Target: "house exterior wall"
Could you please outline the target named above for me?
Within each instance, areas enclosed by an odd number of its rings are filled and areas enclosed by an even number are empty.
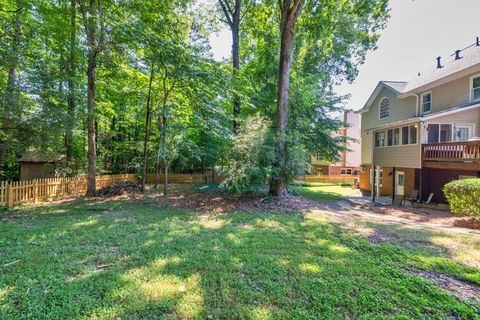
[[[470,104],[470,77],[477,73],[473,73],[466,76],[435,87],[431,90],[420,93],[422,94],[431,91],[432,93],[432,107],[431,113],[433,113],[447,110],[453,107],[461,107]],[[422,115],[424,110],[421,110]]]
[[[399,167],[395,167],[395,172],[404,172],[405,176],[404,195],[409,196],[413,190],[419,190],[419,181],[420,175],[418,169]],[[382,181],[380,191],[380,196],[392,196],[394,188],[394,167],[381,167],[382,173]],[[360,190],[368,194],[370,193],[371,189],[370,176],[370,172],[371,166],[367,165],[364,169],[360,175]]]
[[[373,143],[373,134],[372,132],[368,132],[364,130],[361,130],[361,165],[371,164],[372,163]],[[362,114],[362,128],[364,127],[363,124],[363,120],[364,116]]]
[[[423,168],[422,173],[423,186],[422,195],[423,200],[426,200],[430,193],[434,194],[431,202],[438,203],[447,203],[445,196],[443,192],[443,188],[445,184],[451,181],[459,179],[460,176],[465,176],[480,177],[479,172],[475,171],[470,171],[445,169]]]
[[[342,153],[339,161],[335,163],[331,163],[312,155],[310,162],[312,166],[315,170],[311,170],[318,173],[318,169],[322,169],[322,174],[336,175],[340,175],[340,170],[343,168],[351,168],[355,170],[359,169],[361,161],[361,152],[362,148],[361,143],[360,115],[352,112],[346,112],[339,117],[339,120],[347,122],[348,126],[341,129],[333,135],[334,137],[345,136],[351,139],[353,141],[348,141],[346,145],[347,151]]]
[[[416,97],[408,97],[404,99],[397,99],[397,93],[390,89],[386,88],[382,88],[380,92],[373,102],[368,111],[362,114],[362,131],[389,124],[393,122],[414,118],[416,114]],[[379,104],[384,97],[389,98],[390,106],[390,116],[385,119],[379,119]]]
[[[435,118],[430,120],[425,120],[424,125],[422,142],[427,143],[427,133],[426,129],[428,124],[438,124],[442,123],[447,124],[453,124],[454,128],[453,127],[453,132],[455,132],[455,127],[458,125],[474,125],[474,131],[473,136],[480,136],[480,130],[479,132],[480,122],[480,108],[477,108],[455,113]]]
[[[420,132],[420,127],[417,122],[417,144],[408,145],[388,146],[377,148],[373,147],[373,155],[374,165],[387,166],[393,167],[397,166],[409,168],[421,168],[421,155]],[[397,128],[396,126],[391,128]]]
[[[360,116],[355,113],[347,113],[347,122],[351,125],[347,130],[347,136],[355,140],[348,144],[348,149],[351,151],[348,151],[346,156],[347,158],[347,165],[359,168],[361,161],[361,139]]]
[[[28,180],[48,178],[52,178],[56,176],[56,173],[54,169],[54,165],[50,164],[42,163],[20,163],[20,180]]]

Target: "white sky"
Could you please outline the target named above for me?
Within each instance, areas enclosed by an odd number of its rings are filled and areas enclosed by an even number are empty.
[[[386,28],[382,31],[377,50],[367,54],[365,65],[360,66],[358,78],[351,84],[345,83],[336,89],[339,94],[351,94],[347,108],[356,110],[362,107],[377,84],[381,80],[394,80],[407,81],[416,76],[418,72],[435,66],[437,56],[447,57],[457,49],[461,49],[475,42],[476,36],[480,36],[480,0],[390,0],[390,18]],[[222,30],[216,37],[212,37],[211,44],[216,59],[226,58],[230,57],[231,43],[229,30]]]

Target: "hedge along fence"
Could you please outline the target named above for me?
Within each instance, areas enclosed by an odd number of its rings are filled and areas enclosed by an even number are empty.
[[[448,201],[450,206],[450,210],[455,213],[459,214],[466,215],[477,218],[480,218],[480,179],[473,179],[469,179],[455,180],[446,184],[443,190]]]
[[[11,207],[20,204],[34,204],[47,201],[69,195],[84,195],[87,189],[87,177],[70,177],[66,178],[50,178],[29,180],[9,182],[0,182],[0,206]],[[132,174],[126,174],[122,175],[105,175],[96,177],[96,186],[97,190],[102,188],[107,185],[122,181],[126,181],[137,182],[136,175]]]

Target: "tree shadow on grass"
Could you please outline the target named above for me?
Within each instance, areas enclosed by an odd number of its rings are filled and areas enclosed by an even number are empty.
[[[47,219],[35,230],[25,229],[20,220],[9,224],[8,240],[0,242],[1,250],[0,261],[23,259],[13,268],[4,268],[0,283],[0,318],[22,318],[26,315],[36,318],[104,318],[108,319],[197,318],[227,319],[248,318],[368,318],[395,317],[418,318],[422,317],[474,319],[478,314],[474,306],[444,293],[431,283],[407,272],[411,251],[392,244],[374,244],[332,223],[320,215],[275,215],[243,213],[208,216],[183,211],[161,210],[154,207],[120,205],[112,211],[103,203],[87,207],[77,206],[57,208],[64,211],[54,220]],[[438,253],[418,250],[414,255],[424,259],[434,258]],[[440,269],[448,261],[440,261]],[[0,230],[7,231],[5,226],[0,225]]]

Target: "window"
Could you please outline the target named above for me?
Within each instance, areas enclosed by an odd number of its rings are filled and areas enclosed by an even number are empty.
[[[471,78],[470,86],[471,92],[471,101],[479,101],[480,99],[480,75],[478,75]]]
[[[429,124],[428,127],[428,143],[438,143],[439,141],[439,125],[437,124]]]
[[[392,146],[393,144],[393,129],[389,129],[388,131],[387,129],[387,144],[388,146]]]
[[[465,141],[471,138],[472,138],[474,130],[474,125],[457,125],[456,128],[456,140],[459,141]]]
[[[393,144],[397,146],[398,145],[400,145],[400,128],[395,128],[393,131]]]
[[[341,169],[341,175],[352,175],[352,169],[350,168],[345,168]]]
[[[389,99],[387,98],[383,98],[380,103],[379,108],[379,119],[385,119],[389,117]]]
[[[375,132],[375,147],[384,147],[385,145],[385,132],[383,131],[379,131],[381,132]]]
[[[450,124],[441,124],[440,127],[440,142],[447,142],[452,141],[452,125]]]
[[[409,144],[416,144],[417,142],[417,125],[411,125],[409,128],[410,133],[409,136]]]
[[[406,127],[402,127],[402,145],[408,145],[409,143],[409,128],[407,125]]]
[[[452,141],[452,132],[453,134],[452,124],[429,124],[428,127],[428,143],[430,143],[447,142]]]
[[[432,94],[433,93],[429,92],[421,95],[422,107],[423,113],[429,113],[431,110],[432,98]]]

